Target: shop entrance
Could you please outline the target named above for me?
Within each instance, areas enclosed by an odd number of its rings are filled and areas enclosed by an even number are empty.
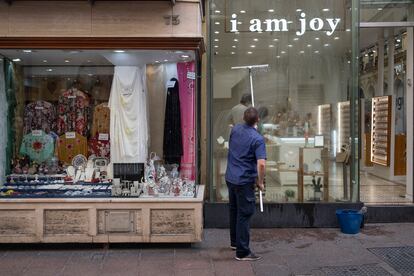
[[[412,85],[413,69],[413,28],[411,22],[361,22],[360,37],[360,65],[359,70],[360,92],[360,136],[361,140],[360,171],[360,200],[365,203],[412,203],[413,173],[412,167],[413,149],[413,134],[412,130],[413,122],[413,89]]]

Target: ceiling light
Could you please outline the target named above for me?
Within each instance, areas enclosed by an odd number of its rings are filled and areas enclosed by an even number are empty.
[[[93,74],[89,73],[88,76],[93,76]]]
[[[222,12],[219,10],[215,10],[215,13],[220,14]]]
[[[300,39],[296,37],[292,40],[297,41]]]
[[[341,38],[339,37],[335,37],[334,40],[339,40]]]
[[[220,46],[216,45],[215,44],[214,48],[218,48]]]
[[[399,43],[401,42],[401,39],[399,39],[395,40]]]
[[[348,60],[347,63],[350,64],[352,62]]]
[[[319,37],[315,37],[315,40],[320,40],[320,38]]]
[[[164,62],[168,62],[168,59],[165,59]]]
[[[365,57],[368,57],[368,54],[366,52]]]
[[[71,61],[67,59],[63,61],[66,63],[69,63]]]
[[[323,45],[325,46],[323,47],[329,47],[331,45],[327,43]]]
[[[329,8],[325,8],[321,10],[325,12],[331,11],[330,10]]]
[[[91,63],[91,60],[87,60],[88,63]],[[45,62],[45,61],[44,60],[44,62]]]
[[[277,41],[280,40],[276,38],[274,39],[273,40],[273,41]]]
[[[115,53],[123,53],[126,51],[122,50],[114,50]]]
[[[220,22],[215,22],[215,25],[220,25]]]
[[[219,34],[219,31],[216,31],[213,33],[218,34]]]
[[[308,49],[309,48],[313,46],[310,44],[307,45]]]
[[[240,40],[236,39],[233,39],[234,42],[238,42]]]
[[[240,25],[243,23],[240,21],[238,21],[237,24]]]
[[[305,53],[302,49],[302,51],[300,51],[300,54],[304,54]]]
[[[236,52],[231,52],[231,55],[234,55],[235,53]]]
[[[274,48],[274,45],[269,45],[269,48]]]
[[[317,50],[315,51],[313,52],[317,54],[320,52]]]
[[[232,48],[236,48],[236,45],[232,45]]]
[[[286,52],[285,51],[281,51],[281,54],[286,54]]]
[[[249,52],[251,51],[247,52],[247,54],[252,54],[254,52]]]
[[[243,14],[247,12],[245,10],[241,10],[241,11],[239,12]]]
[[[189,58],[191,56],[187,55],[181,55],[181,58]]]
[[[257,46],[253,45],[250,45],[251,48],[255,48]]]
[[[281,57],[279,55],[275,57],[279,59]]]
[[[383,10],[383,8],[379,8],[376,10],[381,11]]]
[[[218,42],[220,40],[218,39],[214,39],[215,42]]]
[[[49,68],[45,70],[48,72],[52,72],[54,70],[50,68]]]
[[[286,45],[290,48],[294,46],[290,44]]]
[[[11,60],[14,62],[19,62],[22,60],[19,58],[15,58]]]
[[[155,63],[160,63],[160,61],[156,60]]]
[[[376,53],[376,51],[374,50],[371,52]]]
[[[269,9],[268,12],[274,12],[276,10],[272,9]]]
[[[301,9],[296,9],[296,12],[301,12],[303,10]]]
[[[43,60],[43,63],[47,63],[47,60]],[[90,62],[89,60],[88,62]]]
[[[22,50],[22,52],[27,53],[31,53],[33,51],[31,50]]]
[[[288,24],[292,24],[294,22],[292,21],[287,21]]]
[[[347,28],[346,31],[349,32],[352,30],[349,28]]]
[[[252,39],[257,42],[259,40],[256,38]]]

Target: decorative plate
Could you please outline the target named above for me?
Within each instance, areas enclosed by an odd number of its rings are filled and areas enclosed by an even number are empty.
[[[76,155],[72,160],[72,165],[76,168],[82,167],[85,168],[87,164],[87,159],[84,155],[80,154]]]

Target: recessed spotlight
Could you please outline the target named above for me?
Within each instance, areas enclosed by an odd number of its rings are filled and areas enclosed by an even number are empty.
[[[300,39],[296,37],[292,40],[297,41]]]
[[[320,52],[317,50],[313,52],[316,54],[318,54]]]
[[[249,52],[251,51],[247,52],[247,54],[252,54],[254,52]]]
[[[399,39],[395,40],[399,43],[401,42],[401,39]]]
[[[298,9],[300,8],[296,9],[296,12],[301,12],[302,10],[303,9]]]
[[[46,58],[44,61],[43,59],[43,63],[47,63],[47,62]]]
[[[330,10],[329,8],[325,8],[321,10],[325,12],[331,11]]]
[[[320,38],[319,37],[315,37],[315,40],[320,40]]]
[[[257,42],[259,40],[256,38],[252,39]]]
[[[255,48],[257,46],[253,45],[250,45],[251,48]]]
[[[327,43],[323,45],[325,46],[323,47],[329,47],[331,45]]]
[[[275,38],[274,37],[273,41],[279,41],[279,39]]]
[[[221,33],[218,31],[213,32],[216,34],[217,34]]]
[[[286,45],[290,48],[294,46],[291,44]]]
[[[234,42],[238,42],[240,40],[236,39],[233,39]]]
[[[307,45],[308,49],[309,48],[313,46],[310,44]]]
[[[191,56],[187,55],[183,54],[182,56],[181,54],[181,58],[189,58]]]
[[[279,59],[280,57],[282,57],[278,55],[278,56],[275,57]]]
[[[352,62],[348,60],[347,63],[350,64]]]
[[[48,72],[52,72],[54,70],[50,68],[49,68],[45,70]]]
[[[67,59],[63,61],[66,63],[69,63],[71,61]]]
[[[371,51],[374,53],[376,53],[376,50]]]
[[[91,63],[91,60],[87,60],[88,63]]]
[[[302,50],[303,51],[298,52],[301,54],[304,54],[306,52]]]
[[[155,63],[160,63],[160,61],[156,60]]]
[[[241,10],[240,13],[245,14],[247,12],[245,10]]]
[[[276,10],[272,9],[269,9],[268,12],[274,12]]]
[[[240,25],[243,23],[240,21],[238,21],[237,24]]]
[[[281,51],[281,54],[286,54],[286,52],[285,51]]]
[[[168,62],[168,59],[164,59],[164,62]]]
[[[219,10],[215,10],[215,13],[220,14],[222,12]]]
[[[269,45],[269,48],[274,48],[274,45]]]
[[[31,53],[33,51],[31,50],[22,50],[22,52],[27,53]]]
[[[341,38],[339,37],[335,37],[334,40],[339,40]]]
[[[93,74],[89,73],[88,76],[93,76]]]
[[[220,22],[215,22],[215,25],[220,25]]]
[[[381,11],[383,10],[383,8],[379,8],[376,10]]]
[[[365,56],[366,57],[370,56],[366,53]]]
[[[236,48],[236,45],[232,45],[232,48]]]
[[[122,50],[114,50],[115,53],[123,53],[126,51]]]
[[[289,24],[292,24],[294,22],[290,20],[286,22]]]
[[[14,62],[19,62],[22,60],[19,58],[15,58],[11,60]]]
[[[346,32],[350,32],[351,30],[352,29],[348,28],[347,27]]]
[[[214,48],[218,48],[219,46],[218,45],[214,45]]]
[[[236,52],[231,52],[231,55],[234,55],[235,53]]]
[[[220,40],[218,39],[214,39],[215,42],[218,42]]]

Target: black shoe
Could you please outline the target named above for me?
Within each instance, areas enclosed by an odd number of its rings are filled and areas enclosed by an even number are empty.
[[[234,251],[238,248],[236,246],[232,246],[231,244],[230,249]]]
[[[242,258],[236,256],[235,259],[239,261],[256,261],[261,259],[263,257],[255,255],[254,253],[250,253],[250,254],[244,257],[240,257]]]

